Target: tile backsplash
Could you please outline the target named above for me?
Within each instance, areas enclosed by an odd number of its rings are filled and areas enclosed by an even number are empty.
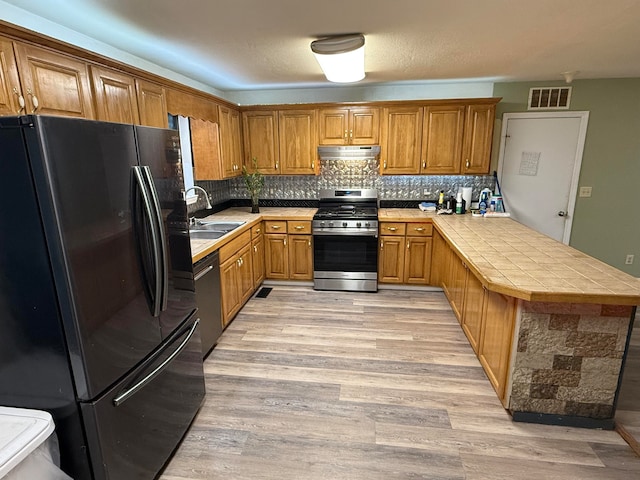
[[[436,199],[439,191],[444,189],[445,195],[455,195],[461,186],[474,188],[472,196],[475,200],[483,188],[494,188],[495,182],[493,175],[419,175],[385,176],[379,175],[378,160],[333,160],[322,162],[319,176],[308,175],[273,175],[265,176],[265,184],[260,199],[281,199],[296,200],[317,199],[321,190],[341,187],[352,188],[373,188],[378,190],[380,200],[421,200]],[[201,181],[195,182],[210,192],[214,205],[233,199],[249,199],[242,177],[232,179],[220,181]],[[199,201],[193,206],[188,209],[194,212],[205,205]],[[424,195],[425,191],[432,193]]]

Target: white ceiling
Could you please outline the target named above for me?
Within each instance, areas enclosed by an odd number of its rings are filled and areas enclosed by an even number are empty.
[[[640,77],[640,0],[247,0],[61,0],[57,1],[3,0],[9,4],[222,91],[329,86],[308,47],[312,40],[328,34],[363,33],[366,38],[366,78],[361,83],[369,85],[459,81],[562,80],[561,71],[579,71],[578,79],[597,78]]]

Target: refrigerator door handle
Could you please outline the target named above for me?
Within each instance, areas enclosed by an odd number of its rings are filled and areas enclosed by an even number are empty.
[[[195,333],[200,321],[198,317],[194,322],[186,337],[173,353],[152,371],[132,387],[126,390],[116,397],[113,401],[114,406],[118,407],[141,389],[165,369],[186,347]]]
[[[149,192],[140,166],[132,166],[132,173],[135,180],[135,184],[132,188],[136,190],[132,192],[134,202],[139,192],[143,201],[144,209],[150,228],[150,237],[154,268],[152,274],[155,278],[154,279],[153,287],[147,286],[151,290],[149,293],[151,314],[155,317],[159,316],[161,304],[162,278],[160,251],[160,247],[158,244],[158,237],[156,217],[153,213],[151,201],[149,197]],[[142,250],[146,248],[145,242],[138,242]],[[137,206],[134,204],[133,211],[137,215]],[[144,253],[142,253],[143,263],[145,258]],[[143,274],[147,273],[143,268]]]
[[[165,231],[161,208],[151,171],[148,166],[141,167],[144,174],[148,187],[157,225],[158,244],[160,249],[159,255],[161,260],[160,267],[161,274],[160,275],[162,282],[159,291],[161,295],[158,300],[160,311],[164,311],[167,309],[168,289],[169,278],[168,280],[167,249]]]

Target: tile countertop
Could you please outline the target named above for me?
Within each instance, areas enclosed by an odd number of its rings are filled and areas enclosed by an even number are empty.
[[[237,207],[224,210],[201,219],[203,221],[245,221],[246,223],[225,235],[215,240],[201,239],[190,239],[192,258],[194,263],[202,259],[214,251],[243,233],[256,224],[263,220],[311,220],[317,209],[313,208],[281,207],[261,207],[259,215],[250,213],[250,207]]]
[[[379,221],[398,221],[413,222],[431,219],[439,232],[447,239],[467,265],[489,290],[530,301],[615,304],[620,305],[640,305],[640,280],[575,249],[537,232],[509,218],[493,218],[473,217],[469,214],[440,216],[415,209],[380,209]]]

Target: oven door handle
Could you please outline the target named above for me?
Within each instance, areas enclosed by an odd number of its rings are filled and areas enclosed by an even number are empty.
[[[378,231],[362,231],[364,230],[342,231],[338,232],[334,231],[319,231],[315,230],[317,231],[313,231],[313,236],[334,236],[338,237],[361,236],[368,236],[378,238]]]

